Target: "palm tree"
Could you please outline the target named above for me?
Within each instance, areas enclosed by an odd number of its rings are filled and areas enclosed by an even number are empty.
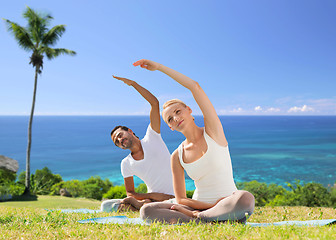
[[[23,27],[16,23],[6,19],[3,19],[6,23],[9,32],[13,34],[20,47],[29,52],[32,52],[29,63],[35,68],[35,76],[33,98],[28,129],[28,142],[26,154],[26,171],[24,195],[30,195],[30,157],[31,145],[32,125],[35,105],[38,75],[42,73],[44,55],[50,60],[62,54],[75,55],[74,51],[62,48],[52,48],[49,46],[54,46],[63,34],[65,31],[65,25],[57,25],[50,29],[48,29],[50,22],[53,18],[51,15],[39,13],[27,7],[22,16],[28,21],[27,27]]]

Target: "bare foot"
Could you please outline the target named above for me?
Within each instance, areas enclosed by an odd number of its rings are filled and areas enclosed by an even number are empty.
[[[143,206],[144,202],[142,201],[140,201],[138,200],[133,197],[128,197],[124,198],[121,202],[122,203],[131,205],[138,210]]]
[[[191,211],[187,209],[180,205],[175,205],[177,204],[173,205],[172,205],[170,209],[173,210],[178,211],[190,217],[191,217],[195,218],[194,211]],[[198,214],[197,215],[198,217]]]
[[[144,203],[143,204],[149,203],[153,202],[149,199],[144,199],[140,201]]]
[[[172,205],[170,209],[172,210],[181,211],[182,209],[182,212],[184,208],[182,206],[178,205]]]
[[[118,211],[136,211],[139,209],[137,209],[130,204],[128,203],[121,203],[118,209]]]

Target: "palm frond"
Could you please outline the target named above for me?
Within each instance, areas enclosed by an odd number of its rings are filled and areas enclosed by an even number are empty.
[[[12,33],[17,41],[20,47],[27,51],[34,50],[35,48],[34,44],[31,40],[31,37],[27,30],[23,27],[18,24],[6,19],[4,19],[8,29],[8,31]]]
[[[48,31],[43,37],[42,41],[42,45],[46,46],[51,45],[51,46],[55,45],[57,41],[58,41],[65,31],[65,25],[57,25]]]
[[[48,59],[50,60],[57,57],[58,56],[62,54],[69,55],[73,56],[76,55],[76,52],[74,51],[62,48],[50,48],[44,47],[40,50],[45,53]]]
[[[28,7],[27,7],[26,11],[23,13],[23,17],[27,19],[28,23],[28,30],[30,33],[36,45],[39,45],[44,35],[48,30],[47,26],[50,24],[50,20],[54,18],[51,15],[47,14],[43,14],[35,11]]]

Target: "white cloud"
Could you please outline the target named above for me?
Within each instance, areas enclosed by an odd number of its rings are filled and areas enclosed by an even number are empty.
[[[254,105],[247,104],[231,105],[220,108],[219,106],[217,113],[220,115],[224,115],[228,114],[235,115],[296,115],[300,114],[313,115],[336,115],[336,96],[331,98],[311,99],[296,99],[292,98],[292,103],[280,104],[276,102],[267,106],[264,102],[254,103]],[[290,100],[290,98],[284,98],[283,101]]]
[[[280,112],[280,109],[279,108],[275,108],[271,107],[272,108],[269,108],[265,111],[268,112]]]
[[[292,107],[287,111],[290,113],[306,112],[314,112],[314,109],[313,108],[306,105],[301,106],[303,107],[298,107],[296,106]]]
[[[234,109],[230,112],[236,113],[240,113],[244,110],[243,109],[239,107],[240,108]]]
[[[336,97],[332,97],[334,98],[317,99],[311,100],[309,102],[311,107],[312,106],[315,110],[315,112],[317,112],[320,114],[336,114]]]

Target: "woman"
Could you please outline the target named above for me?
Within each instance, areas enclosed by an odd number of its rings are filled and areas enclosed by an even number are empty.
[[[203,90],[197,82],[174,70],[155,62],[143,59],[132,64],[153,71],[158,70],[166,74],[185,87],[190,90],[194,97],[203,114],[204,120],[204,127],[200,127],[196,125],[191,114],[193,111],[180,100],[171,100],[165,103],[163,107],[162,117],[171,129],[181,132],[186,138],[181,144],[173,153],[171,157],[171,164],[173,176],[173,185],[177,204],[171,203],[151,203],[147,204],[141,208],[140,213],[141,217],[149,221],[156,221],[170,223],[196,221],[230,221],[246,222],[246,215],[251,215],[254,209],[254,198],[252,194],[246,191],[237,190],[233,178],[231,160],[228,148],[228,143],[225,137],[222,125],[211,102]],[[188,174],[195,182],[196,189],[192,199],[187,198],[185,185],[184,170],[186,170]]]

